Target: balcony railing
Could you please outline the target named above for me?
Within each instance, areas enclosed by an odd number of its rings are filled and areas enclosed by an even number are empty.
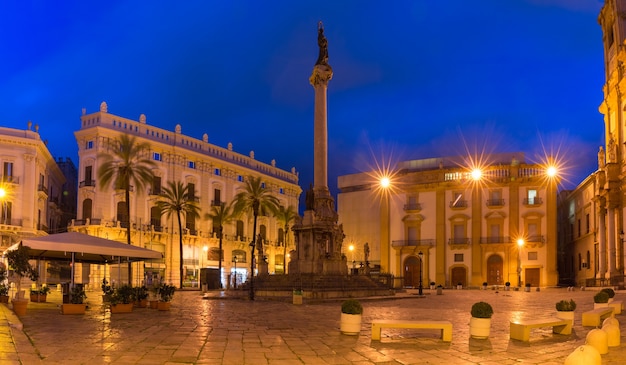
[[[404,205],[404,209],[405,211],[420,210],[422,209],[420,203],[409,203]]]
[[[466,245],[470,244],[470,239],[468,238],[450,238],[448,242],[451,245]]]
[[[449,205],[451,209],[452,208],[467,208],[468,204],[467,200],[459,200],[455,201],[451,201]]]
[[[507,243],[512,243],[510,236],[490,236],[488,237],[481,237],[480,239],[480,243],[485,244]]]
[[[48,192],[48,188],[43,184],[38,184],[38,191],[41,192],[45,193],[47,196]]]
[[[504,206],[504,199],[488,199],[486,203],[488,207],[489,206]]]
[[[95,180],[84,180],[79,183],[79,188],[88,187],[95,187]]]
[[[423,240],[396,240],[392,241],[392,247],[417,246],[434,246],[435,244],[435,240],[433,239],[425,239]]]
[[[538,197],[533,197],[535,198],[524,198],[523,203],[525,205],[539,205],[543,203],[542,198]]]
[[[211,200],[211,206],[220,206],[222,202],[221,200]]]
[[[1,181],[6,183],[19,184],[19,177],[8,175],[2,175],[0,178]]]
[[[531,243],[539,242],[544,243],[545,241],[544,236],[542,235],[532,235],[525,238],[526,243],[527,242],[533,242]]]
[[[196,196],[189,196],[188,198],[187,196],[187,201],[192,202],[199,203],[200,201],[200,197]]]

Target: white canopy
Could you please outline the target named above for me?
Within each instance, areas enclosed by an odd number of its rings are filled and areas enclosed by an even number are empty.
[[[6,249],[8,251],[17,249],[20,243],[30,248],[29,253],[30,257],[34,259],[63,260],[71,260],[76,262],[93,263],[112,263],[147,260],[152,259],[162,259],[163,255],[159,252],[114,241],[76,232],[68,232],[45,236],[21,239],[22,240]],[[72,253],[74,253],[74,260],[72,260]]]

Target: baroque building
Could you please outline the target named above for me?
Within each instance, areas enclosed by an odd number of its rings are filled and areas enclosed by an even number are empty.
[[[556,225],[558,177],[551,175],[548,165],[526,163],[523,153],[485,155],[487,163],[479,167],[468,166],[468,159],[463,157],[448,157],[406,161],[398,163],[392,175],[386,177],[375,171],[339,176],[338,212],[345,234],[343,253],[357,272],[364,265],[368,270],[390,273],[395,277],[394,287],[418,287],[421,280],[425,286],[432,282],[446,286],[479,286],[486,282],[490,285],[502,285],[509,281],[513,285],[552,286],[557,284],[557,229]],[[380,185],[383,178],[388,178],[388,185]]]
[[[184,135],[179,124],[171,131],[149,125],[143,113],[137,121],[108,113],[108,105],[103,102],[98,112],[88,114],[83,110],[80,129],[74,133],[78,144],[79,164],[78,171],[79,179],[77,217],[69,229],[126,243],[126,228],[121,218],[126,209],[123,191],[99,184],[97,173],[102,157],[111,142],[123,134],[134,135],[139,143],[149,143],[149,149],[142,152],[157,165],[152,172],[153,177],[144,191],[131,190],[130,202],[131,244],[162,252],[164,260],[134,264],[132,285],[144,283],[149,285],[156,280],[178,283],[180,258],[178,253],[179,233],[175,215],[169,218],[161,213],[156,203],[167,182],[181,182],[189,187],[191,198],[200,206],[201,214],[195,219],[183,216],[183,246],[184,286],[198,287],[201,269],[218,269],[218,259],[222,259],[223,287],[245,282],[250,270],[250,243],[252,239],[252,214],[246,214],[231,223],[224,225],[223,250],[219,252],[217,228],[205,216],[213,206],[231,202],[249,176],[262,178],[263,183],[284,207],[293,206],[297,212],[300,189],[295,168],[288,171],[277,168],[274,160],[269,165],[256,160],[253,151],[246,155],[235,152],[231,144],[224,148],[209,143],[207,133],[200,139]],[[272,216],[259,216],[258,228],[270,273],[283,273],[285,269],[285,253],[289,252],[294,241],[291,232],[285,232],[282,225]],[[126,281],[125,271],[101,267],[83,268],[82,281],[98,286],[104,277]]]
[[[26,130],[7,128],[0,128],[0,166],[1,170],[0,183],[0,230],[2,250],[26,237],[41,236],[57,232],[63,228],[62,221],[63,214],[61,203],[65,178],[48,149],[45,141],[41,139],[38,126],[29,122]]]
[[[623,94],[626,89],[625,65],[626,59],[626,0],[607,0],[600,12],[598,19],[603,35],[605,78],[602,101],[598,109],[604,115],[604,126],[605,146],[600,146],[598,154],[598,169],[586,179],[574,190],[564,197],[561,203],[563,212],[560,216],[563,229],[562,250],[566,259],[563,264],[568,271],[568,282],[578,285],[608,285],[623,286],[625,270],[624,228],[626,224],[626,178],[625,148],[626,138],[626,99]]]

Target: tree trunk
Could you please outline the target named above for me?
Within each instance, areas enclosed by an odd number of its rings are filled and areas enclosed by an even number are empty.
[[[254,271],[255,257],[254,253],[256,238],[257,213],[255,211],[253,222],[253,239],[251,245],[251,263],[250,284],[249,300],[254,300]]]
[[[181,216],[180,211],[177,211],[178,224],[179,228],[179,253],[180,259],[179,263],[180,279],[180,289],[183,289],[183,240],[182,229]]]
[[[219,254],[218,267],[219,287],[221,290],[222,286],[222,254],[223,234],[223,227],[220,221],[219,231],[220,235],[219,240]]]
[[[126,182],[125,197],[126,201],[127,215],[127,241],[128,245],[132,245],[131,239],[131,235],[130,204],[130,187],[129,182]],[[130,261],[128,263],[128,284],[132,286],[132,265]]]

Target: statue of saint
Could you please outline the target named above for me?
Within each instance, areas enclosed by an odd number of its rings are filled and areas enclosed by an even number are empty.
[[[328,65],[328,42],[324,35],[324,29],[321,20],[318,24],[318,37],[319,55],[315,65]]]
[[[369,258],[370,250],[368,242],[365,242],[364,247],[364,261],[367,262],[369,261]]]
[[[605,164],[605,160],[606,156],[605,157],[605,152],[602,146],[599,147],[598,158],[598,166],[600,169],[604,168]]]
[[[308,210],[313,210],[314,208],[314,199],[315,201],[314,194],[313,186],[311,183],[310,186],[308,190],[306,191],[305,202],[305,209]]]

